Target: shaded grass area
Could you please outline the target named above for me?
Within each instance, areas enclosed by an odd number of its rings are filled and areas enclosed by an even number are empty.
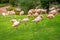
[[[4,4],[0,4],[0,7],[3,7],[11,4],[6,3],[2,3]]]
[[[51,19],[46,18],[46,15],[44,15],[43,20],[42,20],[38,23],[37,24],[31,21],[35,18],[30,17],[29,20],[30,18],[29,22],[27,22],[26,26],[24,22],[22,22],[17,28],[16,30],[13,26],[12,28],[12,22],[11,24],[10,20],[15,18],[15,19],[19,20],[17,19],[21,19],[21,20],[27,16],[25,15],[20,16],[16,15],[10,15],[5,17],[0,15],[0,40],[60,40],[60,14],[55,15],[55,18]]]

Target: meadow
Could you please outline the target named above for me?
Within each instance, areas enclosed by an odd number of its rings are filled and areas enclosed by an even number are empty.
[[[18,15],[10,15],[3,17],[5,16],[0,15],[0,40],[60,40],[60,14],[54,15],[56,16],[52,19],[50,19],[46,18],[46,15],[44,14],[43,20],[42,20],[36,24],[37,23],[31,21],[35,18],[31,17],[28,18],[30,19],[27,23],[26,21],[26,26],[24,22],[22,22],[19,26],[18,25],[16,29],[13,27],[11,22],[9,21],[12,19],[18,19],[16,20],[21,19],[21,20],[27,16],[25,15],[20,16]]]

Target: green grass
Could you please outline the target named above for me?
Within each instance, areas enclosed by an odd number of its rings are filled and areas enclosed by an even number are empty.
[[[13,26],[12,28],[12,23],[9,21],[14,18],[18,20],[18,19],[22,19],[26,17],[26,15],[21,16],[17,16],[17,14],[15,18],[13,15],[10,15],[5,17],[0,15],[0,40],[60,40],[60,14],[56,15],[55,14],[55,18],[51,19],[46,18],[46,16],[45,14],[42,21],[41,21],[37,24],[31,21],[35,18],[30,17],[29,19],[30,19],[29,23],[28,21],[26,26],[25,23],[22,22],[17,28],[16,30]]]
[[[7,5],[11,5],[7,3],[2,3],[4,4],[0,4],[0,7],[3,7]]]

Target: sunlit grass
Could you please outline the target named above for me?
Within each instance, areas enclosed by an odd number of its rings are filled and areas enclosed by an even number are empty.
[[[58,14],[54,16],[56,17],[52,19],[50,19],[46,18],[46,16],[45,14],[42,21],[41,21],[37,24],[31,21],[35,18],[30,17],[29,19],[30,19],[29,23],[28,21],[26,26],[25,27],[25,23],[22,22],[19,26],[18,25],[16,30],[13,26],[12,28],[12,23],[9,21],[12,19],[18,19],[16,20],[21,19],[21,20],[27,16],[25,15],[20,16],[16,15],[9,15],[5,17],[0,15],[0,40],[60,40],[60,14]]]

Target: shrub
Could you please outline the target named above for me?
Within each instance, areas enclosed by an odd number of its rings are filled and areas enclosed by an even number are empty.
[[[19,11],[13,10],[15,11],[15,15],[19,15]]]
[[[40,0],[36,1],[38,0],[17,0],[15,4],[21,8],[21,9],[25,11],[26,14],[28,10],[34,8],[38,5],[40,5]]]

